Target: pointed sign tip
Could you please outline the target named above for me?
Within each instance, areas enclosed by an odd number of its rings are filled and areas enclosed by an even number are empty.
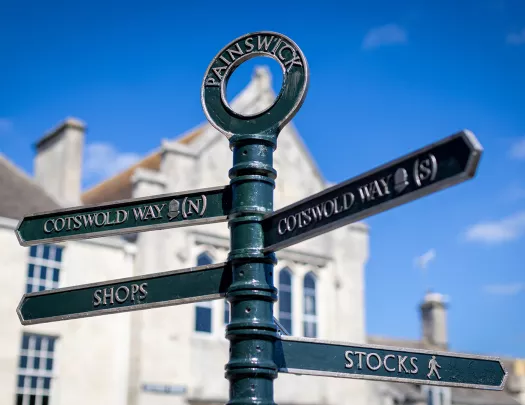
[[[502,381],[500,385],[497,389],[497,390],[502,391],[504,388],[507,381],[508,375],[508,371],[503,362],[504,361],[498,360],[503,372],[503,376]]]
[[[469,179],[474,177],[476,175],[479,164],[483,151],[483,147],[473,132],[467,129],[464,129],[457,134],[464,140],[470,150],[470,154],[465,168],[465,174]]]
[[[21,299],[16,309],[16,312],[20,321],[20,322],[22,325],[26,325],[27,323],[24,319],[21,311],[23,304],[26,298],[27,294],[24,294]]]
[[[20,245],[24,247],[28,247],[29,246],[25,240],[22,237],[20,233],[20,228],[24,220],[24,218],[23,218],[19,220],[15,229],[15,234]]]
[[[465,139],[473,151],[475,151],[479,153],[482,153],[484,149],[480,142],[473,132],[467,129],[463,129],[465,130],[460,131],[461,136]]]

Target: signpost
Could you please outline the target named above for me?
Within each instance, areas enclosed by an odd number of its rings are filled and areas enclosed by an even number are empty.
[[[282,336],[276,346],[275,362],[280,372],[311,375],[399,382],[409,382],[420,384],[496,390],[502,390],[508,373],[499,358],[446,352],[401,348],[376,345],[357,345],[341,342],[325,341],[317,339]]]
[[[224,296],[231,282],[231,270],[228,262],[179,270],[164,272],[136,277],[132,277],[102,282],[24,294],[17,309],[18,315],[22,324],[26,325],[80,318],[181,304],[193,302],[217,299]]]
[[[193,225],[226,221],[231,207],[231,192],[230,187],[226,186],[141,198],[131,199],[96,205],[89,205],[29,215],[23,218],[17,226],[16,234],[20,244],[26,246],[69,240],[99,237]]]
[[[230,358],[225,367],[230,386],[230,404],[259,403],[273,405],[273,381],[280,372],[502,390],[507,373],[497,358],[381,346],[359,345],[291,337],[273,316],[273,305],[277,298],[277,290],[273,284],[273,267],[276,262],[275,251],[474,177],[483,148],[471,132],[466,130],[277,211],[273,213],[273,193],[276,175],[272,158],[280,131],[294,116],[302,104],[307,93],[309,78],[307,61],[298,46],[286,36],[272,32],[256,32],[237,38],[219,52],[206,70],[202,85],[201,100],[204,112],[211,125],[226,136],[233,152],[233,167],[229,170],[230,185],[226,186],[35,214],[23,218],[15,232],[22,246],[224,221],[229,222],[231,246],[227,262],[218,264],[35,293],[24,295],[17,310],[21,321],[25,325],[165,306],[225,297],[230,302],[231,319],[226,328],[226,338],[230,340]],[[283,70],[283,86],[274,104],[262,112],[247,117],[234,112],[227,103],[224,90],[229,77],[242,62],[261,55],[276,59]]]

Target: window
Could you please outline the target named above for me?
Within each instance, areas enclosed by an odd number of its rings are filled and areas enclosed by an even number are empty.
[[[195,326],[195,330],[199,332],[211,333],[212,329],[212,301],[207,301],[205,302],[200,302],[196,304],[196,312],[195,317],[196,321]],[[213,262],[212,258],[207,253],[203,253],[197,257],[197,266],[202,266],[212,264]]]
[[[54,337],[24,333],[22,339],[22,345],[20,355],[16,395],[16,405],[48,405],[49,401],[50,389],[51,381],[52,377],[54,348],[56,338]]]
[[[427,405],[433,405],[433,391],[430,389],[429,388],[427,395],[428,398]]]
[[[226,299],[224,302],[224,324],[228,324],[230,321],[230,304]]]
[[[316,300],[316,281],[315,277],[313,273],[308,273],[304,278],[303,290],[304,298],[303,324],[304,334],[305,337],[317,337],[317,323]]]
[[[279,278],[279,320],[281,324],[287,331],[291,336],[292,332],[292,292],[291,273],[288,268],[285,268],[280,271]]]
[[[26,288],[27,293],[52,289],[58,287],[59,283],[59,274],[61,266],[62,252],[62,247],[54,245],[39,245],[30,247],[27,283]]]

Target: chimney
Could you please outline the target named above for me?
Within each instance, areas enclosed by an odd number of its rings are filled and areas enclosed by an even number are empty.
[[[60,204],[65,207],[70,206],[80,205],[82,165],[84,137],[86,126],[82,121],[74,118],[68,118],[55,128],[46,133],[36,144],[36,156],[34,160],[34,169],[36,182],[44,189]]]
[[[422,338],[425,343],[444,349],[448,348],[447,325],[447,305],[445,297],[438,293],[428,292],[425,296],[423,302],[420,307],[421,311],[423,334]]]

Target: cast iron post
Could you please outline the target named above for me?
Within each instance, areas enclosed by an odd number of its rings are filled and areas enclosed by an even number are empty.
[[[277,327],[273,321],[273,305],[277,298],[277,291],[273,284],[273,269],[275,262],[274,254],[263,254],[264,236],[261,221],[264,214],[273,211],[273,191],[275,184],[276,172],[273,168],[273,152],[276,147],[277,134],[234,135],[230,139],[230,146],[233,151],[233,166],[229,173],[232,189],[232,216],[229,221],[231,240],[231,248],[229,259],[232,263],[233,281],[228,291],[227,298],[231,305],[231,320],[226,329],[226,336],[230,341],[230,359],[226,367],[226,376],[230,382],[230,405],[251,404],[274,405],[273,394],[273,381],[277,376],[277,368],[274,362],[274,341],[278,338]]]
[[[308,68],[305,57],[295,43],[283,35],[273,32],[256,32],[237,38],[219,52],[208,67],[203,82],[201,97],[204,113],[211,124],[228,137],[233,154],[233,166],[229,172],[232,195],[232,205],[229,218],[231,244],[229,257],[232,267],[232,282],[226,295],[231,307],[231,319],[226,328],[226,336],[230,343],[230,359],[226,366],[226,377],[230,383],[230,405],[274,405],[273,390],[273,380],[279,375],[274,359],[275,342],[279,338],[277,326],[273,320],[273,305],[277,298],[277,291],[273,284],[273,269],[276,261],[274,253],[264,253],[265,239],[262,221],[264,216],[273,211],[273,192],[277,174],[273,166],[273,155],[279,133],[301,107],[308,89]],[[243,62],[257,56],[267,56],[279,61],[283,72],[283,85],[274,103],[263,111],[247,116],[233,111],[228,104],[225,93],[228,80],[235,69]]]

